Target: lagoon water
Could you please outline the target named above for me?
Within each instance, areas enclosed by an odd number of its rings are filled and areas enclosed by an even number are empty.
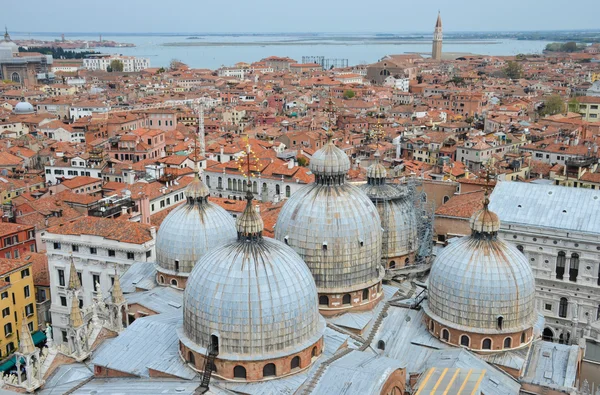
[[[384,36],[373,34],[329,34],[325,33],[313,34],[242,34],[238,35],[228,34],[166,34],[103,34],[101,39],[125,43],[133,43],[136,47],[106,48],[97,48],[98,52],[111,53],[149,58],[152,67],[168,66],[172,59],[179,59],[191,67],[216,69],[222,66],[231,66],[240,61],[253,62],[269,56],[287,56],[301,62],[303,56],[321,56],[347,59],[350,65],[375,62],[387,54],[416,53],[429,53],[431,49],[431,38],[412,35],[402,35],[402,37]],[[541,53],[548,42],[505,39],[492,40],[464,39],[444,39],[444,52],[481,54],[488,55],[515,55],[521,53]],[[10,36],[16,39],[60,40],[60,34],[36,33],[15,33]],[[99,40],[99,34],[76,33],[64,35],[66,40]],[[181,45],[164,45],[177,43]]]

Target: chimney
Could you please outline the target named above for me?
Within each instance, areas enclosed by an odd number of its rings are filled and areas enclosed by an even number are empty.
[[[288,169],[293,169],[294,165],[294,161],[292,158],[288,163]]]

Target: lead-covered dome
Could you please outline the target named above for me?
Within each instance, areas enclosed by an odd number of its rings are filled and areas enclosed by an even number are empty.
[[[34,109],[33,105],[27,102],[20,102],[15,105],[13,112],[16,114],[32,114],[34,113]]]
[[[367,168],[367,182],[360,187],[376,206],[380,217],[383,231],[382,254],[390,269],[398,268],[410,262],[418,248],[417,216],[415,207],[407,188],[403,188],[392,185],[386,183],[387,172],[384,166],[377,162]]]
[[[158,271],[167,275],[186,276],[190,273],[198,260],[209,250],[236,239],[235,221],[232,216],[219,206],[208,201],[208,189],[196,174],[195,178],[185,189],[186,202],[175,209],[165,218],[160,227],[157,235],[156,248]]]
[[[330,138],[329,142],[311,158],[311,168],[315,174],[315,183],[306,186],[294,193],[285,204],[279,214],[275,230],[275,238],[291,246],[305,261],[312,273],[320,293],[345,293],[367,288],[379,282],[384,275],[381,263],[381,252],[382,232],[380,220],[377,210],[371,201],[359,188],[345,183],[346,174],[350,166],[349,160],[345,153],[335,146]]]
[[[427,312],[430,318],[442,325],[457,329],[478,333],[507,333],[523,331],[531,328],[537,318],[534,305],[535,283],[532,271],[526,258],[517,248],[497,237],[497,233],[500,223],[496,214],[487,209],[487,196],[484,208],[473,215],[471,220],[472,236],[463,237],[451,243],[440,252],[433,263],[429,278]]]
[[[322,337],[325,325],[324,319],[319,315],[316,286],[310,272],[300,257],[291,248],[276,240],[262,237],[262,221],[251,204],[249,197],[246,209],[237,221],[238,237],[236,241],[212,250],[202,257],[190,275],[184,297],[184,324],[180,334],[180,341],[188,348],[203,355],[208,346],[218,341],[218,359],[238,361],[261,361],[288,356],[313,347]],[[227,372],[220,371],[223,375],[227,378]],[[304,363],[310,364],[308,357]]]

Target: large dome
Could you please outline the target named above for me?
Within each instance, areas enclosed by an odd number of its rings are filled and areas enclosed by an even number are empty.
[[[358,188],[345,183],[345,176],[350,166],[348,158],[339,148],[335,147],[330,139],[329,143],[315,154],[311,160],[311,168],[315,174],[315,183],[304,187],[292,195],[280,212],[275,229],[275,238],[291,246],[305,261],[312,273],[320,293],[343,293],[367,288],[379,282],[384,275],[381,263],[381,251],[382,233],[380,219],[376,208],[367,196]]]
[[[0,41],[0,49],[10,49],[11,53],[11,54],[15,54],[19,52],[17,44],[12,41],[9,34],[7,30],[6,29],[4,36],[4,40]]]
[[[534,305],[535,283],[532,271],[526,258],[517,248],[497,237],[499,222],[497,215],[488,210],[486,201],[485,207],[473,215],[471,222],[473,235],[458,239],[443,249],[433,263],[429,278],[427,312],[430,317],[441,324],[455,329],[479,333],[508,333],[526,330],[532,327],[537,318]]]
[[[190,273],[198,260],[209,250],[236,239],[235,221],[232,216],[219,206],[207,201],[208,190],[196,174],[195,180],[188,185],[185,192],[187,201],[175,209],[165,218],[160,227],[157,236],[156,248],[158,271],[169,274],[185,276]]]
[[[276,358],[293,354],[309,348],[321,339],[325,324],[318,310],[316,286],[310,272],[300,257],[291,248],[276,240],[262,237],[262,221],[250,203],[238,221],[238,240],[210,251],[199,261],[190,275],[184,297],[184,325],[179,337],[183,344],[199,352],[207,349],[213,336],[218,337],[218,359],[238,361],[256,361]]]
[[[379,163],[375,163],[367,168],[367,182],[360,187],[376,206],[382,221],[383,235],[382,255],[389,260],[390,268],[394,269],[398,265],[404,265],[404,261],[396,262],[395,258],[410,259],[409,255],[415,252],[418,248],[417,223],[417,216],[413,202],[406,188],[402,189],[386,183],[387,170]]]

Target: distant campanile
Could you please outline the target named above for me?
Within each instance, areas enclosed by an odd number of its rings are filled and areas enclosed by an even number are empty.
[[[435,27],[433,39],[432,54],[432,59],[440,61],[442,58],[442,43],[443,39],[442,24],[441,15],[438,11],[438,16]]]

